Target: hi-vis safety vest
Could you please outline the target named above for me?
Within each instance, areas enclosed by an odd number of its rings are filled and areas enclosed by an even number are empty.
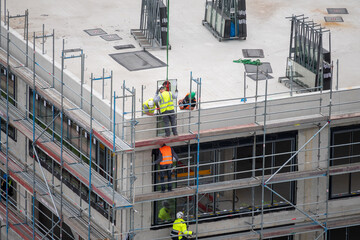
[[[144,106],[147,106],[149,114],[150,113],[154,113],[155,111],[155,106],[152,108],[149,107],[149,101],[153,101],[153,98],[149,98],[146,102],[144,102],[143,106],[143,110],[145,109]],[[145,112],[145,111],[142,112],[146,113]]]
[[[162,113],[166,111],[174,110],[173,100],[173,96],[172,96],[171,92],[165,91],[161,93],[159,93],[160,101],[160,112]]]
[[[193,231],[188,231],[187,228],[186,224],[184,220],[179,218],[180,219],[176,219],[173,224],[173,232],[178,234],[178,239],[182,239],[184,237],[179,235],[186,235],[190,234],[191,236],[192,232]]]
[[[166,165],[174,163],[173,162],[172,160],[173,156],[172,158],[171,147],[169,146],[164,146],[160,148],[160,152],[162,153],[162,162],[161,160],[160,165]]]

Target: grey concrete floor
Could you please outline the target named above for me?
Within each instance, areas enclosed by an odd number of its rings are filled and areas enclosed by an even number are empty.
[[[273,79],[269,80],[269,92],[273,93],[288,91],[286,87],[278,82],[278,78],[285,75],[286,60],[289,49],[290,22],[286,17],[301,14],[331,30],[332,44],[332,60],[340,60],[339,83],[339,88],[350,88],[358,86],[357,69],[360,63],[358,56],[360,52],[359,36],[360,11],[358,0],[349,0],[345,1],[335,0],[305,0],[301,1],[289,0],[255,0],[247,1],[247,22],[248,36],[246,40],[239,40],[219,42],[201,23],[204,17],[205,9],[205,0],[183,0],[179,1],[170,1],[170,39],[171,49],[169,53],[169,78],[178,79],[179,96],[185,95],[189,90],[189,75],[192,70],[194,77],[201,77],[203,82],[202,91],[202,101],[219,100],[232,97],[243,97],[243,80],[244,66],[240,64],[231,62],[236,59],[243,58],[242,49],[264,49],[265,57],[262,61],[270,62],[273,70]],[[25,10],[29,9],[30,19],[29,32],[41,35],[42,24],[45,24],[46,34],[51,33],[55,28],[56,42],[56,59],[60,63],[62,40],[66,39],[65,48],[82,48],[87,56],[85,61],[86,69],[85,74],[86,84],[90,84],[89,77],[92,72],[95,76],[101,76],[103,67],[108,75],[113,69],[115,91],[120,93],[122,81],[126,80],[127,86],[134,86],[137,90],[137,100],[140,99],[141,85],[145,85],[144,98],[152,97],[156,89],[156,80],[166,79],[166,67],[131,72],[114,61],[109,55],[115,53],[141,50],[138,44],[130,33],[130,29],[139,29],[141,0],[109,0],[105,1],[89,0],[64,0],[60,1],[48,0],[14,0],[6,2],[10,15],[23,14]],[[332,16],[327,13],[326,8],[343,7],[348,8],[349,14],[342,15],[344,23],[326,23],[323,16]],[[110,34],[118,34],[123,40],[108,42],[97,36],[90,36],[83,31],[84,29],[101,28]],[[67,71],[71,71],[76,77],[80,79],[80,63],[79,59],[66,60]],[[149,50],[152,54],[166,63],[166,50]],[[247,96],[255,95],[255,81],[247,79]],[[10,25],[20,33],[23,32],[21,19],[12,19]],[[124,50],[114,50],[113,45],[132,44],[137,48]],[[52,40],[48,39],[45,45],[46,52],[51,56],[52,48]],[[94,85],[97,92],[102,93],[101,81],[96,81]],[[111,84],[107,83],[105,87],[105,97],[109,98]],[[264,93],[264,87],[265,81],[260,81],[260,93]],[[41,40],[37,40],[37,47],[41,49]],[[141,104],[138,100],[138,109]]]

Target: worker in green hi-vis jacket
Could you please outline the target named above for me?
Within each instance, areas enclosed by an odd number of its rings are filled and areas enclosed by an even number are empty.
[[[158,216],[159,219],[163,221],[170,221],[171,219],[171,210],[169,208],[169,203],[167,201],[163,201],[162,204],[163,207],[160,210]]]

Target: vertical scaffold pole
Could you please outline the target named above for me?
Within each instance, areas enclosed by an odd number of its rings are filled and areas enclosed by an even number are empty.
[[[2,35],[1,32],[2,34],[1,22],[2,16],[1,11],[2,13],[2,6],[1,8],[2,4],[2,1],[0,0],[0,48],[1,46]],[[0,234],[1,232],[1,227],[0,229]],[[1,237],[1,233],[0,235]],[[5,19],[4,20],[5,22]]]
[[[33,145],[35,141],[35,110],[36,90],[36,85],[35,80],[36,76],[35,71],[35,61],[36,57],[35,42],[35,31],[33,34]],[[33,235],[33,239],[35,239],[35,201],[36,197],[35,186],[35,177],[36,173],[35,162],[35,152],[33,152],[33,188],[32,207],[32,225]]]
[[[196,169],[197,174],[196,185],[197,183],[196,190],[196,240],[198,239],[198,214],[199,208],[198,210],[199,192],[199,164],[200,140],[200,126],[201,108],[201,78],[199,78],[198,81],[198,90],[199,94],[198,95],[199,99],[198,103],[199,105],[198,114],[198,118],[197,145],[197,171]]]
[[[92,117],[93,99],[93,74],[91,74],[91,85],[90,104],[90,145],[89,164],[89,189],[88,208],[89,216],[88,225],[89,223],[88,230],[88,240],[91,240],[91,198],[92,186],[91,182],[92,166],[92,135],[93,131],[92,126],[92,121],[93,115]]]
[[[80,103],[80,107],[82,110],[83,106],[83,93],[84,77],[84,69],[85,59],[85,55],[83,54],[83,50],[81,50],[81,88],[80,92],[81,90],[80,96],[81,94]]]
[[[112,102],[113,104],[112,98],[113,94],[112,96],[113,92],[113,70],[111,70],[111,78],[110,93],[110,116],[109,120],[110,118],[110,127],[109,125],[110,130],[113,130],[114,132],[114,129],[112,129],[112,121],[111,123],[112,115]]]
[[[331,70],[330,89],[329,104],[328,129],[328,151],[327,156],[328,154],[327,165],[327,172],[326,176],[327,180],[326,187],[326,195],[330,194],[329,193],[330,183],[329,169],[330,165],[331,153],[331,147],[330,149],[331,143],[331,124],[332,104],[332,97],[333,91],[332,93],[333,81],[333,63],[331,63]],[[326,213],[325,224],[324,224],[326,228],[325,229],[325,239],[327,239],[328,227],[328,218],[329,200],[328,202],[329,196],[327,196],[326,199]]]
[[[53,28],[53,34],[52,32],[53,40],[52,56],[52,86],[54,89],[55,85],[54,87],[55,83],[55,31]]]
[[[266,157],[265,159],[266,149],[266,127],[267,107],[267,97],[268,91],[267,93],[268,87],[268,77],[266,72],[265,94],[264,109],[264,118],[263,137],[263,143],[262,170],[262,192],[261,211],[261,236],[264,226],[263,220],[264,216],[264,206],[265,188],[265,165]]]
[[[28,67],[28,61],[29,55],[28,57],[29,52],[28,49],[29,49],[28,45],[29,33],[28,35],[29,23],[29,16],[28,9],[27,9],[25,14],[25,18],[26,34],[26,62],[25,66]]]
[[[9,51],[10,51],[9,47],[10,43],[9,28],[9,18],[8,21],[7,42],[7,61],[6,82],[6,97],[7,101],[6,108],[6,155],[6,177],[5,181],[6,185],[6,232],[6,239],[8,239],[9,227],[9,205],[9,199],[8,195],[9,189],[9,179],[8,158],[8,135],[9,115],[9,77],[10,67],[9,58],[10,54]]]
[[[63,97],[64,73],[64,63],[65,55],[64,57],[65,43],[65,39],[63,39],[62,61],[61,66],[61,111],[60,115],[61,123],[61,131],[60,148],[61,146],[60,155],[61,167],[60,182],[61,180],[60,187],[60,235],[60,239],[62,239],[63,223],[63,215],[62,217],[63,211],[62,213],[63,207],[63,168],[64,164],[63,157],[63,124],[64,118],[63,113],[64,115],[63,101],[64,95]]]

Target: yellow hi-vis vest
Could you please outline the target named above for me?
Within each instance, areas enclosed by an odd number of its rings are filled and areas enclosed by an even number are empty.
[[[173,97],[171,92],[165,91],[161,93],[159,93],[160,101],[160,113],[162,113],[166,111],[174,110]]]
[[[148,109],[149,114],[150,113],[154,113],[155,111],[155,104],[152,109],[151,107],[150,109],[149,105],[149,101],[153,101],[153,98],[149,98],[148,100],[143,103],[143,111],[145,109],[144,106],[146,105]],[[142,112],[147,113],[145,111]]]
[[[177,232],[179,236],[180,235],[187,235],[187,234],[191,235],[192,233],[192,231],[187,231],[187,227],[185,221],[183,219],[179,218],[175,220],[173,224],[173,231]],[[180,239],[181,239],[184,237],[182,236],[177,237]]]

